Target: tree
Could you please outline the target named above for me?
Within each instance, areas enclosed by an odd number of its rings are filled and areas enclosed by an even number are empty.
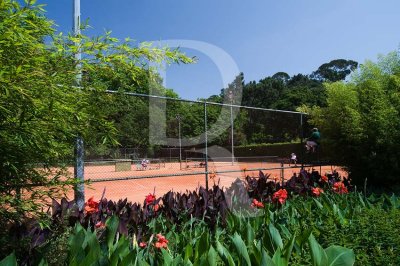
[[[146,83],[152,70],[147,62],[158,62],[165,60],[170,63],[178,62],[189,63],[193,61],[176,50],[152,48],[147,44],[138,47],[133,45],[130,41],[120,42],[108,34],[94,38],[82,35],[75,37],[55,34],[54,24],[44,16],[43,6],[26,1],[26,6],[21,6],[17,0],[3,0],[0,4],[0,159],[0,220],[1,226],[11,220],[16,221],[33,214],[54,196],[73,183],[71,176],[65,169],[73,157],[73,144],[78,132],[84,139],[88,140],[94,137],[106,143],[118,143],[116,126],[108,118],[109,113],[96,101],[100,99],[105,103],[113,101],[103,91],[113,86],[132,88]],[[81,61],[84,77],[80,87],[75,86],[76,66],[73,56],[77,51],[77,44],[81,47],[85,57]]]
[[[308,75],[298,74],[292,77],[288,82],[287,85],[283,91],[281,97],[276,101],[275,101],[271,107],[274,108],[284,110],[296,110],[296,108],[303,105],[312,106],[325,106],[326,102],[326,98],[325,89],[321,81],[311,79]]]
[[[332,158],[336,159],[338,163],[347,167],[356,184],[362,184],[365,178],[369,178],[367,183],[382,186],[392,186],[400,183],[400,165],[398,159],[400,155],[400,56],[399,52],[394,52],[379,59],[377,63],[368,61],[360,67],[359,72],[355,73],[348,83],[338,82],[325,84],[327,91],[327,107],[310,109],[312,123],[321,129],[324,137],[325,150],[330,150]]]
[[[285,84],[290,80],[290,76],[285,72],[279,72],[275,73],[272,77],[274,79],[276,79],[284,82]]]
[[[312,78],[317,80],[334,82],[338,81],[343,80],[353,71],[357,68],[358,64],[358,63],[352,60],[338,59],[336,59],[322,65],[314,72],[311,75]]]

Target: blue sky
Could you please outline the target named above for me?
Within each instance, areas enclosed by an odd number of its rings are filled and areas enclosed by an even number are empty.
[[[140,1],[127,0],[81,0],[82,20],[88,18],[92,29],[87,34],[94,35],[103,33],[105,29],[112,30],[114,37],[121,38],[130,37],[138,41],[173,40],[193,40],[205,42],[217,46],[227,52],[236,63],[240,71],[244,73],[245,81],[257,80],[281,71],[293,75],[299,73],[308,74],[315,70],[322,64],[338,58],[350,59],[363,63],[366,59],[375,60],[378,54],[385,54],[399,48],[400,40],[400,1],[396,0],[377,1],[373,0],[327,0],[323,1],[311,0],[286,0],[282,1],[262,0],[241,1],[237,0],[147,0]],[[193,99],[218,94],[224,85],[216,65],[204,54],[192,49],[184,49],[187,55],[199,57],[196,65],[184,65],[167,67],[166,82],[167,87],[172,88],[183,98]],[[37,2],[46,4],[47,16],[56,22],[60,31],[66,32],[72,29],[72,0],[41,0]]]

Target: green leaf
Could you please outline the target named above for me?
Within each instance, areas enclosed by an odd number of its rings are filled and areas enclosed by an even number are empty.
[[[84,259],[85,255],[84,249],[86,246],[86,234],[82,226],[78,223],[75,227],[73,234],[69,237],[68,243],[69,243],[70,264],[71,265],[76,265],[73,263],[76,263]]]
[[[191,245],[192,244],[187,244],[185,248],[185,253],[184,260],[185,262],[191,258],[193,254],[193,249]]]
[[[280,248],[277,248],[273,256],[272,260],[276,266],[284,266],[288,264],[284,264],[283,256],[282,252]]]
[[[323,205],[321,203],[318,199],[313,198],[314,201],[319,209],[322,210],[323,209]]]
[[[232,238],[233,243],[238,253],[239,257],[242,260],[240,261],[245,261],[247,265],[251,265],[250,259],[247,248],[243,240],[239,234],[237,233],[236,232]]]
[[[289,242],[286,243],[284,247],[282,256],[284,257],[282,259],[283,265],[288,265],[293,248],[295,241],[295,239],[296,237],[294,233],[293,235]]]
[[[208,252],[208,258],[207,256],[208,264],[211,266],[216,266],[217,264],[217,255],[218,257],[217,253],[213,247],[214,246],[210,246],[210,248]]]
[[[102,255],[99,242],[97,239],[96,234],[91,232],[90,230],[84,230],[86,231],[86,235],[85,240],[87,244],[87,246],[85,249],[87,252],[85,259],[80,262],[80,265],[92,265],[102,259]]]
[[[308,240],[309,240],[310,251],[311,253],[311,258],[314,266],[323,266],[327,265],[328,261],[327,255],[325,251],[324,250],[315,239],[312,233],[311,233]]]
[[[163,258],[163,264],[166,265],[171,265],[173,261],[173,258],[172,257],[166,249],[161,249],[162,254]]]
[[[325,249],[325,250],[327,257],[329,266],[350,266],[354,264],[355,262],[355,255],[353,251],[353,250],[344,247],[333,245]]]
[[[280,248],[282,249],[283,247],[283,242],[280,234],[276,227],[271,223],[269,225],[269,230],[270,236],[275,246],[274,247],[275,249]]]
[[[267,253],[264,248],[262,251],[262,255],[261,264],[259,265],[275,266],[276,266],[275,262],[272,259]]]
[[[216,248],[219,255],[223,261],[225,265],[234,266],[235,264],[233,259],[231,255],[227,249],[217,240],[216,243]]]
[[[122,259],[121,264],[122,265],[133,265],[134,261],[135,261],[137,256],[137,252],[135,250],[133,251],[132,251],[126,256]]]
[[[171,265],[174,266],[179,266],[184,264],[184,262],[181,255],[177,255],[179,256],[176,256],[173,260]]]
[[[48,266],[48,264],[46,260],[42,258],[39,264],[37,265],[40,266]]]
[[[13,252],[1,261],[0,262],[0,266],[17,266],[17,262],[16,257],[14,253],[15,252]]]
[[[304,244],[305,243],[306,243],[309,238],[311,233],[312,233],[312,228],[308,229],[302,232],[296,239],[296,244],[299,245],[300,249]]]
[[[119,220],[117,216],[114,215],[106,221],[106,240],[109,251],[111,251],[113,247],[113,244],[118,227],[119,223]]]
[[[287,238],[289,239],[293,236],[292,235],[285,225],[281,224],[278,224],[277,226],[279,230],[282,234],[285,237],[283,238]]]
[[[203,232],[203,233],[200,238],[199,241],[196,242],[195,251],[195,261],[208,252],[209,246],[209,236],[207,232]]]
[[[129,242],[124,236],[114,245],[114,249],[113,251],[109,250],[110,265],[118,265],[120,258],[122,259],[130,253],[129,246]]]
[[[358,195],[359,201],[365,209],[366,205],[361,194],[362,193],[357,193]]]
[[[250,223],[247,223],[246,234],[246,243],[247,245],[251,245],[253,242],[255,237],[254,230]]]

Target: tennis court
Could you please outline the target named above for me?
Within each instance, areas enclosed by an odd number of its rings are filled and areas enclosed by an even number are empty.
[[[85,194],[86,198],[94,197],[96,199],[100,199],[105,188],[105,196],[107,199],[116,200],[127,198],[131,201],[142,203],[146,195],[155,192],[157,196],[161,196],[171,190],[178,192],[184,192],[187,190],[193,190],[199,187],[206,185],[205,173],[205,167],[200,164],[201,160],[194,162],[196,164],[188,167],[186,162],[159,162],[157,163],[153,160],[146,169],[139,168],[136,162],[125,160],[112,161],[92,163],[85,164],[85,180],[94,181],[89,185],[85,186]],[[279,181],[282,175],[286,179],[290,178],[293,174],[300,171],[300,164],[290,169],[288,164],[283,163],[285,169],[281,169],[282,163],[279,162],[255,161],[252,159],[246,162],[236,161],[234,163],[224,160],[212,161],[208,162],[209,180],[208,182],[210,187],[215,184],[227,188],[238,178],[243,179],[246,175],[254,176],[258,176],[258,170],[251,169],[269,169],[262,172],[271,174],[271,178],[274,178]],[[319,166],[314,168],[323,174],[337,170],[342,176],[346,174],[340,167],[326,166]],[[73,198],[73,191],[68,197]],[[306,167],[306,170],[311,170],[311,167]],[[68,169],[73,172],[72,168]],[[122,164],[123,168],[119,168]]]

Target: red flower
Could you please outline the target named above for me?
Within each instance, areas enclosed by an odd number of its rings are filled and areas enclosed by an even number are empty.
[[[147,244],[146,242],[140,242],[139,245],[139,247],[144,248],[148,245]]]
[[[323,189],[318,187],[314,188],[311,188],[311,191],[313,195],[317,197],[320,196],[321,193],[324,193]]]
[[[287,198],[287,191],[285,189],[281,189],[277,191],[273,194],[273,201],[278,202],[281,204],[284,204]]]
[[[153,208],[154,212],[157,212],[158,211],[160,207],[159,204],[155,204]]]
[[[149,193],[149,195],[147,195],[145,199],[145,203],[146,205],[151,204],[156,200],[156,198],[154,194]]]
[[[91,197],[91,199],[90,197],[86,203],[85,202],[85,207],[84,209],[89,215],[94,213],[98,211],[98,207],[99,203],[93,200],[93,197]]]
[[[336,182],[333,186],[333,191],[339,194],[347,194],[348,192],[347,187],[341,182]]]
[[[328,177],[326,176],[321,176],[321,181],[327,183],[328,181]]]
[[[159,249],[163,248],[166,249],[167,247],[168,242],[169,242],[163,235],[159,234],[156,235],[157,239],[157,242],[155,243],[155,247]]]
[[[251,206],[255,208],[264,208],[264,207],[263,203],[258,201],[259,200],[253,199]]]
[[[105,224],[101,221],[100,221],[95,224],[95,228],[101,229],[105,228]]]

